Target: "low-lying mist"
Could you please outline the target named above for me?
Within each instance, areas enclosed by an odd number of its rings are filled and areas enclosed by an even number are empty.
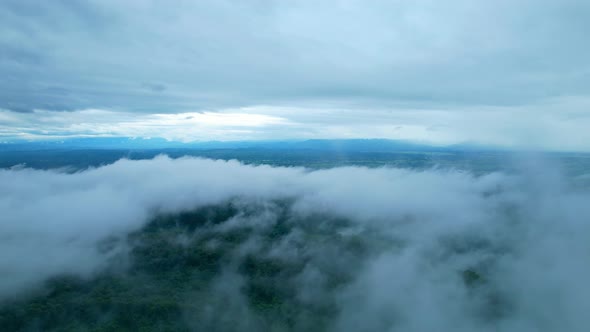
[[[518,173],[475,175],[465,171],[435,169],[423,171],[382,168],[343,167],[324,170],[244,165],[237,162],[160,156],[148,161],[121,160],[111,165],[70,173],[57,170],[13,169],[0,171],[0,324],[15,330],[150,329],[165,331],[587,331],[590,306],[590,190],[561,175],[557,167],[531,162]]]

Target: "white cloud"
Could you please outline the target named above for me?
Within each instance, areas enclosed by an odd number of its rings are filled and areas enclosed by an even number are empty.
[[[317,107],[255,106],[207,111],[165,114],[142,114],[95,109],[66,112],[38,110],[28,113],[18,113],[0,110],[0,137],[41,139],[74,136],[106,136],[159,137],[180,141],[296,139],[325,138],[329,139],[350,138],[380,138],[408,140],[437,145],[445,145],[469,142],[502,147],[564,151],[590,151],[590,134],[586,129],[590,124],[590,103],[587,97],[562,97],[529,105],[513,106],[488,106],[474,107],[460,106],[441,108],[410,108],[401,106],[364,108],[360,110],[357,106],[344,104],[339,107]]]
[[[584,188],[571,189],[559,173],[537,161],[518,175],[488,174],[479,178],[463,172],[432,170],[422,172],[396,169],[339,168],[315,171],[301,169],[243,165],[239,163],[188,158],[174,159],[159,157],[153,160],[133,161],[123,160],[111,165],[70,174],[61,172],[26,169],[0,170],[0,228],[2,240],[0,244],[0,296],[5,298],[30,289],[50,277],[65,273],[87,276],[109,264],[110,254],[97,250],[96,244],[110,235],[124,239],[127,234],[142,227],[155,213],[182,211],[239,197],[251,208],[270,206],[273,199],[290,198],[295,200],[289,212],[293,232],[262,254],[284,259],[314,259],[297,277],[296,291],[303,301],[325,301],[313,295],[332,296],[341,314],[334,329],[342,331],[357,331],[362,327],[372,331],[421,331],[435,329],[445,331],[553,331],[564,328],[570,331],[585,331],[587,311],[590,307],[590,268],[584,263],[590,250],[588,217],[590,193]],[[297,229],[309,213],[344,218],[352,222],[351,232],[359,229],[368,232],[358,239],[379,249],[361,264],[350,261],[347,251],[333,252],[329,247],[297,235]],[[345,271],[352,268],[356,278],[332,294],[322,286],[321,264]],[[241,222],[261,230],[276,217],[270,208],[249,219],[245,216],[223,223],[218,227],[240,227]],[[217,280],[228,297],[235,297],[236,308],[246,320],[251,315],[236,287],[224,289],[223,284],[230,274]],[[480,286],[466,287],[461,272],[475,268],[486,279]],[[245,255],[258,247],[254,234],[252,240],[239,248]],[[385,240],[388,245],[376,245]]]
[[[56,138],[72,136],[118,136],[141,137],[160,137],[172,140],[183,141],[206,140],[234,140],[249,136],[252,132],[261,131],[268,127],[275,126],[290,126],[289,120],[280,117],[262,114],[227,112],[194,112],[167,114],[147,114],[139,115],[133,113],[92,109],[70,112],[60,112],[39,110],[29,113],[16,113],[0,110],[0,137],[25,138]]]

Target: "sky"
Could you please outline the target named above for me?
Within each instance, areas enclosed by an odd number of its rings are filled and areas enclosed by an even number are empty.
[[[2,0],[0,12],[0,140],[108,136],[159,137],[182,141],[335,138],[381,138],[402,139],[442,145],[466,142],[511,147],[590,152],[590,43],[586,42],[590,24],[590,2],[583,0],[506,0],[488,1],[458,0],[394,0],[386,1],[336,0],[316,1],[230,0],[172,1],[64,0],[50,1]]]

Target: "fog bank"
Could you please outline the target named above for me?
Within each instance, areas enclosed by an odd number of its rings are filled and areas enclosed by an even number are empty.
[[[590,267],[586,262],[590,254],[590,191],[570,185],[555,168],[529,164],[523,172],[510,175],[498,173],[476,176],[467,172],[448,170],[415,171],[389,168],[375,169],[348,167],[312,171],[308,169],[242,165],[238,162],[188,158],[172,159],[162,156],[154,159],[137,161],[122,160],[107,166],[71,173],[54,170],[15,169],[0,171],[0,300],[7,301],[40,288],[45,280],[65,273],[90,278],[113,264],[113,259],[124,256],[135,244],[126,237],[139,230],[156,217],[234,201],[240,213],[228,220],[211,228],[220,233],[246,225],[255,231],[235,251],[235,257],[271,257],[303,266],[285,282],[295,292],[293,296],[312,307],[327,302],[335,305],[334,317],[324,329],[339,331],[587,331],[586,313],[590,308]],[[210,289],[217,296],[225,296],[231,305],[226,308],[211,297],[212,315],[202,311],[188,321],[206,322],[216,317],[212,324],[222,324],[217,314],[225,310],[233,315],[227,319],[239,320],[241,330],[256,330],[262,326],[239,285],[244,282],[229,262],[222,275],[216,277]],[[365,252],[359,256],[350,248],[316,240],[302,230],[306,221],[331,220],[321,232],[333,232],[347,238],[353,235]],[[269,225],[277,222],[279,216],[288,220],[286,234],[264,247],[256,238]],[[325,273],[346,276],[346,282],[333,289],[326,283]],[[303,314],[297,317],[300,330],[305,330]],[[346,227],[337,228],[335,220],[344,220]],[[279,209],[278,201],[288,202],[287,206]],[[105,249],[104,242],[117,243]]]

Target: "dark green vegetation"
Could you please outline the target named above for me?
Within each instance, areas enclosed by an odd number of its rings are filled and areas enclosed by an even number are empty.
[[[194,211],[172,215],[159,215],[142,229],[123,239],[110,239],[99,245],[100,250],[121,250],[107,269],[88,279],[66,275],[47,281],[43,288],[22,299],[5,302],[0,308],[0,326],[3,331],[288,331],[325,331],[337,313],[334,293],[351,281],[365,257],[380,248],[393,245],[368,231],[356,232],[348,221],[321,215],[297,216],[290,212],[291,202],[287,200],[263,203],[236,199],[224,205],[203,207]],[[364,241],[362,237],[370,237],[372,242]]]
[[[160,154],[165,154],[172,158],[178,158],[187,156],[226,160],[234,159],[246,164],[259,165],[263,164],[275,166],[296,166],[318,169],[346,166],[379,167],[383,166],[421,170],[439,168],[466,170],[475,174],[483,174],[496,171],[512,172],[520,167],[519,159],[531,159],[526,153],[465,145],[438,147],[417,144],[403,141],[372,139],[288,141],[282,142],[264,141],[180,143],[167,141],[162,139],[134,139],[118,137],[114,138],[71,139],[63,141],[16,142],[0,144],[0,168],[7,168],[23,166],[38,169],[64,168],[69,171],[74,171],[111,164],[122,158],[134,160],[151,159]],[[541,153],[536,158],[562,165],[564,172],[574,176],[584,174],[590,167],[590,153]]]
[[[202,207],[192,211],[175,214],[159,214],[140,230],[122,238],[110,238],[98,244],[97,250],[114,252],[108,267],[89,278],[64,275],[48,280],[42,287],[18,299],[6,300],[0,304],[0,328],[6,331],[334,331],[341,316],[343,290],[351,285],[372,260],[385,252],[394,253],[402,251],[406,244],[403,240],[348,220],[323,214],[298,213],[291,200],[258,201],[254,199],[236,198],[224,204]],[[484,299],[475,313],[485,320],[494,320],[502,317],[509,306],[502,295],[489,288],[485,270],[491,266],[489,262],[481,266],[473,266],[455,271],[457,280],[475,297]],[[441,239],[443,251],[433,256],[432,266],[443,265],[457,255],[468,255],[476,251],[494,252],[492,244],[476,239]]]
[[[514,163],[516,155],[506,152],[469,152],[451,151],[445,152],[405,151],[364,152],[360,151],[347,151],[341,152],[317,150],[285,150],[245,148],[241,149],[192,150],[182,149],[142,150],[50,150],[28,151],[0,151],[0,168],[9,168],[19,165],[39,169],[64,168],[73,171],[110,164],[122,158],[134,160],[150,159],[160,154],[165,154],[172,158],[188,156],[227,160],[235,159],[247,164],[259,165],[264,164],[276,166],[296,166],[320,169],[344,166],[380,167],[384,166],[413,169],[429,169],[435,167],[460,169],[479,174],[502,170],[510,171],[517,167]],[[551,160],[564,166],[566,172],[575,175],[585,172],[590,166],[590,154],[555,153],[542,155],[545,160]]]
[[[227,160],[236,159],[248,164],[266,164],[276,166],[303,166],[313,168],[329,168],[339,166],[362,166],[371,167],[388,166],[408,168],[430,168],[436,166],[446,166],[480,168],[484,171],[496,170],[501,166],[500,162],[507,157],[504,153],[471,153],[455,152],[451,153],[433,152],[359,152],[353,151],[341,152],[314,150],[288,150],[242,149],[197,150],[175,149],[164,149],[162,150],[50,150],[28,151],[4,151],[0,153],[0,167],[8,168],[18,165],[41,169],[65,167],[75,170],[110,164],[122,158],[135,160],[150,159],[160,154],[165,154],[173,158],[188,156]]]

